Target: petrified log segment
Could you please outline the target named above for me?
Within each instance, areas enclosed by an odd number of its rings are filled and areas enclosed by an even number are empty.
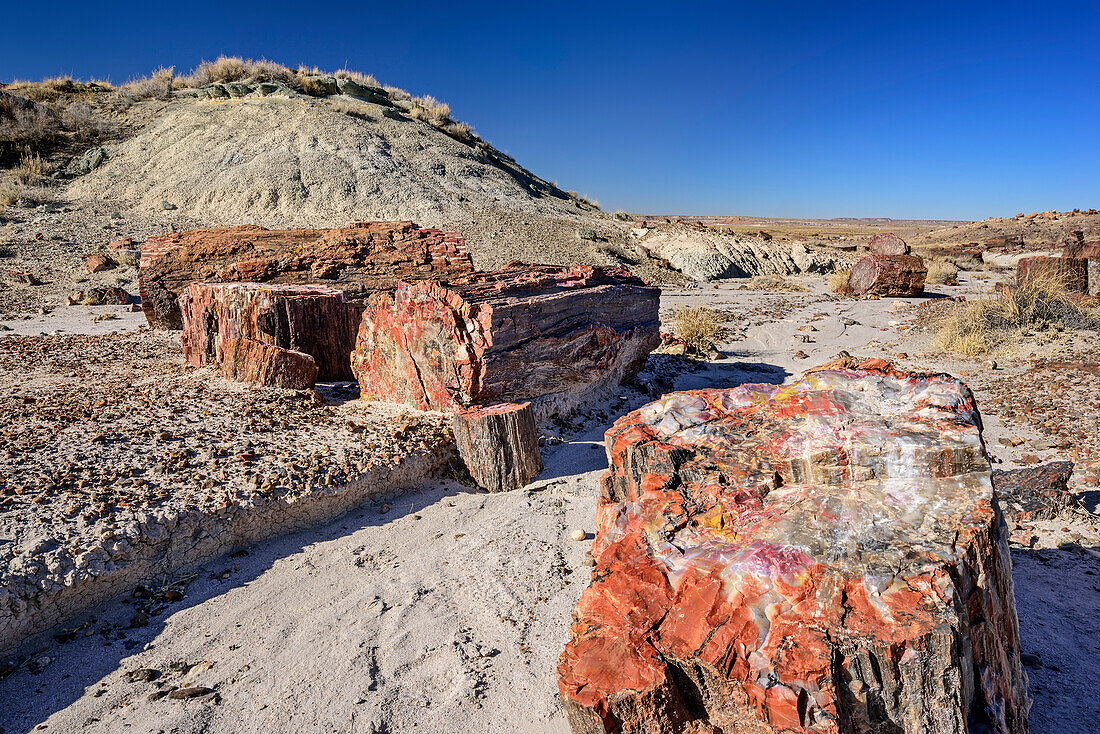
[[[615,384],[639,372],[649,352],[661,343],[658,330],[659,288],[648,286],[623,268],[529,266],[513,263],[498,271],[475,274],[444,287],[434,282],[401,283],[393,297],[376,295],[364,313],[351,363],[365,398],[407,403],[422,409],[453,411],[476,405],[532,401],[537,414],[568,410],[605,385]]]
[[[189,285],[179,299],[184,328],[181,339],[185,359],[191,365],[224,364],[231,354],[226,345],[233,339],[258,342],[311,356],[316,378],[323,380],[351,380],[350,354],[354,345],[361,308],[347,302],[341,291],[318,285],[297,286],[249,283]],[[240,355],[273,355],[270,350],[247,350]],[[248,371],[233,370],[244,374]]]
[[[444,280],[473,272],[473,265],[460,234],[433,229],[422,229],[410,222],[358,222],[341,229],[308,229],[270,230],[254,225],[215,229],[200,229],[151,237],[142,248],[138,277],[144,312],[152,328],[182,329],[178,298],[189,284],[200,282],[259,282],[289,284],[308,284],[321,280],[345,293],[350,302],[362,303],[375,291],[392,291],[398,280],[414,281],[427,278]]]
[[[592,585],[582,595],[558,670],[562,701],[574,732],[790,731],[817,732],[966,733],[970,724],[1003,734],[1027,732],[1028,686],[1020,661],[1010,559],[973,397],[963,384],[946,376],[842,369],[817,372],[786,386],[746,385],[733,389],[689,391],[667,395],[616,421],[605,437],[611,469],[602,478]]]
[[[927,271],[922,258],[910,255],[893,255],[883,256],[871,254],[862,258],[851,267],[849,284],[855,294],[873,294],[883,296],[917,296],[923,291]]]
[[[227,379],[271,387],[294,389],[307,389],[315,384],[319,372],[312,355],[245,338],[228,338],[222,342],[219,369]]]
[[[1052,520],[1068,510],[1078,506],[1078,497],[1068,489],[1068,481],[1072,475],[1074,464],[1070,461],[1056,461],[1036,466],[1009,470],[995,470],[992,476],[994,488],[1001,508],[1007,519],[1012,525],[1027,525],[1038,520]]]
[[[1050,284],[1065,292],[1088,294],[1088,260],[1084,258],[1056,257],[1037,256],[1019,259],[1017,266],[1017,286],[1023,286],[1029,283],[1045,283]]]
[[[536,477],[543,468],[534,413],[530,402],[519,404],[504,404],[466,409],[456,414],[453,425],[457,448],[470,474],[479,486],[491,492],[507,491],[523,487]]]
[[[903,255],[910,255],[910,248],[902,238],[895,234],[886,232],[874,235],[869,242],[869,250],[873,253],[880,256]]]

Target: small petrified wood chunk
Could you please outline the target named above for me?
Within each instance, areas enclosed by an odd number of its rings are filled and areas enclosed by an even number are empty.
[[[1029,703],[1026,675],[1020,663],[1010,557],[972,394],[963,384],[947,376],[841,369],[816,372],[785,386],[759,385],[672,393],[619,419],[605,436],[611,469],[602,478],[592,582],[577,604],[570,638],[558,667],[562,703],[574,732],[765,732],[965,734],[970,726],[1001,734],[1026,734]]]
[[[1068,489],[1068,482],[1073,472],[1074,463],[1070,461],[1055,461],[1035,466],[1005,470],[995,470],[992,475],[993,483],[1000,506],[1006,517],[1013,525],[1026,525],[1038,520],[1053,520],[1068,510],[1078,506],[1078,498]]]
[[[270,387],[293,389],[306,389],[312,387],[317,379],[318,369],[313,357],[308,354],[245,338],[228,338],[221,345],[222,351],[219,368],[225,379]]]
[[[1077,257],[1052,257],[1036,256],[1020,259],[1017,264],[1017,286],[1024,286],[1030,283],[1048,284],[1068,293],[1087,294],[1089,290],[1088,271],[1089,259]]]
[[[177,232],[149,238],[142,248],[139,269],[139,283],[143,309],[151,327],[165,329],[183,328],[177,300],[189,284],[201,282],[257,282],[287,284],[307,284],[319,281],[344,292],[350,302],[362,304],[375,291],[393,291],[398,280],[448,279],[473,272],[473,265],[460,234],[433,229],[423,229],[407,222],[359,222],[340,229],[305,229],[269,230],[255,225]]]
[[[900,255],[910,255],[910,249],[906,242],[896,234],[886,232],[875,234],[871,239],[869,243],[869,250],[874,254],[883,256]]]
[[[348,303],[341,291],[318,285],[274,285],[251,283],[216,283],[188,285],[180,299],[184,328],[181,340],[186,361],[195,366],[225,363],[228,341],[235,339],[254,341],[309,355],[315,363],[316,378],[327,381],[351,379],[350,360],[361,310],[358,306]]]
[[[406,403],[419,408],[454,412],[468,406],[533,401],[537,415],[567,410],[582,404],[596,392],[638,373],[650,351],[660,344],[658,325],[659,288],[646,285],[624,268],[575,266],[568,268],[511,263],[500,271],[479,273],[443,286],[433,282],[401,283],[393,297],[374,296],[363,315],[352,363],[364,398]]]
[[[922,258],[910,255],[877,255],[871,254],[860,259],[851,267],[849,284],[854,293],[896,297],[915,296],[923,292],[927,270]]]
[[[534,413],[530,402],[519,404],[500,404],[463,410],[454,416],[454,434],[459,453],[471,476],[479,486],[491,492],[507,491],[520,488],[531,482],[543,468]]]

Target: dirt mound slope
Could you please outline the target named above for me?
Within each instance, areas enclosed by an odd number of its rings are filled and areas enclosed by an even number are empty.
[[[260,224],[266,226],[341,226],[355,220],[414,220],[422,226],[456,229],[464,234],[477,267],[494,268],[512,260],[606,264],[608,260],[589,239],[580,240],[578,230],[593,230],[603,241],[626,242],[623,225],[592,211],[490,147],[458,141],[428,124],[389,108],[346,97],[290,98],[273,96],[214,101],[177,99],[132,137],[107,147],[107,162],[69,187],[74,199],[110,202],[142,212],[161,212],[167,202],[181,216],[210,225]]]
[[[1072,233],[1081,230],[1086,241],[1100,239],[1100,214],[1095,210],[1077,210],[1065,212],[1050,211],[1007,218],[994,218],[933,230],[909,240],[910,244],[917,247],[927,247],[975,246],[982,248],[1017,244],[1024,247],[1043,249],[1058,249],[1074,239]]]

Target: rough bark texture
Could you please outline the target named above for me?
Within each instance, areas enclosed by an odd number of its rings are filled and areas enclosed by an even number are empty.
[[[895,255],[883,256],[871,254],[862,258],[851,267],[849,284],[855,294],[873,294],[883,296],[916,296],[923,292],[927,270],[922,258],[910,255]]]
[[[151,237],[142,248],[139,275],[140,293],[145,314],[152,328],[182,329],[178,298],[189,284],[200,282],[263,282],[289,284],[306,284],[321,281],[344,292],[351,302],[362,303],[375,291],[393,291],[398,280],[445,279],[473,272],[473,264],[459,233],[419,228],[411,222],[360,222],[338,229],[308,229],[270,230],[254,225],[215,229],[200,229]]]
[[[1084,258],[1052,257],[1037,256],[1019,259],[1017,266],[1017,285],[1022,286],[1031,281],[1041,281],[1048,280],[1059,284],[1064,291],[1084,294],[1088,292],[1088,260]]]
[[[286,389],[308,389],[316,383],[318,369],[315,360],[308,354],[249,339],[239,338],[228,338],[222,342],[219,368],[224,377],[230,380]]]
[[[278,374],[281,369],[302,359],[270,349],[260,349],[245,343],[259,343],[311,357],[315,380],[351,380],[350,359],[361,311],[360,307],[348,303],[340,291],[317,285],[292,286],[249,283],[195,284],[187,287],[179,300],[184,328],[181,340],[186,361],[195,366],[221,364],[228,378],[249,381],[247,375]],[[260,364],[248,365],[251,359],[279,359],[280,370]],[[302,369],[293,369],[293,375],[304,377]]]
[[[537,416],[567,412],[640,370],[649,352],[660,344],[658,325],[659,288],[648,286],[623,268],[529,266],[514,263],[497,272],[479,273],[444,287],[434,283],[401,284],[392,298],[377,295],[364,313],[351,363],[365,398],[406,403],[420,408],[454,412],[473,405],[533,401]]]
[[[459,454],[472,477],[479,486],[491,492],[508,491],[526,486],[543,468],[534,413],[530,402],[519,404],[502,404],[464,410],[456,414],[454,420],[454,434]]]
[[[888,369],[821,370],[786,386],[762,385],[673,393],[618,420],[606,435],[610,469],[602,479],[592,584],[581,597],[558,671],[562,701],[574,732],[694,732],[716,727],[726,732],[866,732],[898,734],[965,734],[970,726],[1005,734],[1027,732],[1028,685],[1019,658],[1019,640],[1005,527],[996,503],[972,394],[950,377],[901,373]]]
[[[890,233],[880,233],[873,236],[869,243],[869,248],[872,253],[882,256],[901,255],[910,255],[910,249],[906,242],[896,234]]]
[[[1069,461],[1056,461],[1040,465],[1010,470],[995,470],[992,475],[994,488],[1013,540],[1028,546],[1031,536],[1034,521],[1052,520],[1081,508],[1079,497],[1068,489],[1068,481],[1072,474],[1074,464]]]

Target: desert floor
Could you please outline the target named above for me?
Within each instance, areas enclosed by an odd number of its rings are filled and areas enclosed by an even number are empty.
[[[583,558],[589,543],[570,539],[573,529],[593,531],[598,477],[607,466],[601,435],[615,418],[651,399],[628,386],[617,400],[598,406],[571,425],[542,427],[565,441],[544,448],[546,470],[525,490],[492,495],[444,481],[352,512],[327,525],[259,544],[195,569],[183,599],[142,627],[129,627],[134,608],[126,598],[98,608],[75,639],[61,644],[46,636],[34,659],[0,682],[0,734],[36,730],[70,732],[568,732],[558,699],[555,669],[575,604],[590,577]],[[807,293],[767,293],[740,289],[736,282],[664,291],[662,315],[678,304],[706,305],[729,313],[722,357],[693,369],[671,369],[669,358],[653,357],[639,384],[657,373],[674,375],[674,388],[725,387],[747,382],[780,382],[845,350],[857,356],[882,356],[904,367],[961,374],[974,390],[986,420],[986,442],[998,468],[1016,467],[1025,455],[1051,460],[1068,454],[1059,432],[1096,424],[1096,382],[1066,394],[1063,378],[1035,366],[1034,356],[1096,362],[1097,335],[1063,336],[1033,349],[1025,344],[993,370],[977,361],[957,361],[934,351],[925,332],[916,329],[921,299],[851,300],[828,295],[822,276],[806,276]],[[1032,692],[1031,731],[1042,734],[1095,731],[1100,705],[1089,684],[1100,676],[1100,638],[1094,630],[1100,604],[1100,543],[1095,514],[1080,513],[1037,529],[1033,547],[1013,546],[1015,593]],[[6,324],[21,333],[138,328],[142,314],[126,314],[118,321],[92,323],[91,309],[75,307]],[[216,694],[191,701],[157,697],[158,683],[185,684],[215,688]],[[935,287],[940,295],[974,294],[992,281],[964,273],[961,286]],[[1074,441],[1079,471],[1095,470],[1095,445]],[[1046,410],[1005,410],[1047,390]],[[1094,512],[1097,492],[1078,484]],[[999,443],[1002,436],[1023,439],[1015,449]]]

